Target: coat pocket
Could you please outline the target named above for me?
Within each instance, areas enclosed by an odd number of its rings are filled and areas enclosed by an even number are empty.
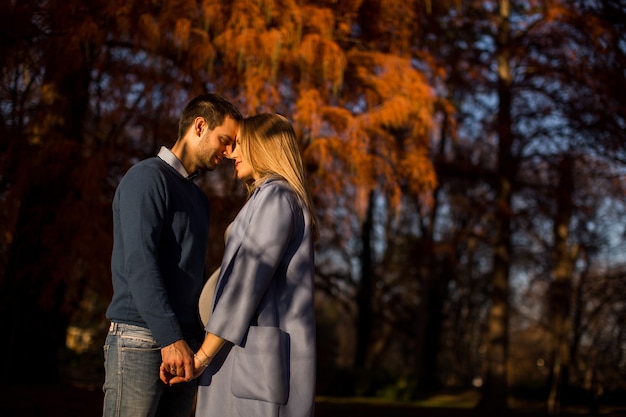
[[[253,326],[249,329],[244,346],[233,346],[233,370],[231,386],[231,390],[234,396],[241,398],[263,401],[279,404],[287,404],[289,389],[289,335],[277,327]]]

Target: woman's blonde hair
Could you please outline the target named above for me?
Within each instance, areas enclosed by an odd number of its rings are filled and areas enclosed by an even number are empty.
[[[311,218],[313,235],[317,237],[317,224],[312,199],[307,186],[306,176],[295,132],[290,122],[283,115],[263,113],[242,119],[239,126],[239,142],[236,146],[241,146],[242,157],[248,161],[254,171],[259,177],[255,182],[246,183],[249,195],[268,178],[278,176],[285,180],[293,189],[307,208]]]

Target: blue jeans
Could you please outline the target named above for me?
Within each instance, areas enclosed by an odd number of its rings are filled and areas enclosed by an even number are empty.
[[[104,345],[105,371],[103,417],[190,417],[192,412],[195,394],[197,389],[197,380],[172,386],[165,385],[159,378],[159,371],[162,360],[160,349],[148,329],[127,324],[112,323]]]

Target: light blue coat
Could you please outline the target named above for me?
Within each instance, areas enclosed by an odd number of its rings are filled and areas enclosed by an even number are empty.
[[[285,417],[312,416],[314,409],[316,367],[314,294],[314,249],[309,215],[295,193],[285,181],[270,178],[257,189],[236,217],[229,232],[215,293],[212,312],[205,329],[229,341],[219,352],[201,377],[196,410],[196,417],[265,417],[280,416]]]

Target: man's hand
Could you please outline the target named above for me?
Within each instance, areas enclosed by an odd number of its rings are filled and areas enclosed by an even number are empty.
[[[178,383],[187,382],[183,377],[173,375],[168,372],[162,364],[161,366],[161,378],[166,384],[173,385]],[[194,355],[194,367],[192,379],[198,378],[204,371],[208,365],[208,361],[202,362],[198,357]]]
[[[163,353],[163,362],[160,369],[160,376],[162,381],[167,384],[171,385],[182,382],[186,382],[192,379],[199,377],[204,371],[209,364],[212,358],[222,347],[225,343],[225,340],[207,331],[203,344],[200,347],[196,355],[192,355],[192,368],[191,372],[183,376],[181,372],[176,373],[165,363],[165,356]],[[186,343],[185,346],[189,349]],[[192,375],[188,378],[186,377]]]
[[[186,382],[191,380],[194,376],[194,356],[192,350],[184,340],[179,340],[161,349],[162,361],[160,369],[160,379],[166,384],[170,384],[178,382]]]

